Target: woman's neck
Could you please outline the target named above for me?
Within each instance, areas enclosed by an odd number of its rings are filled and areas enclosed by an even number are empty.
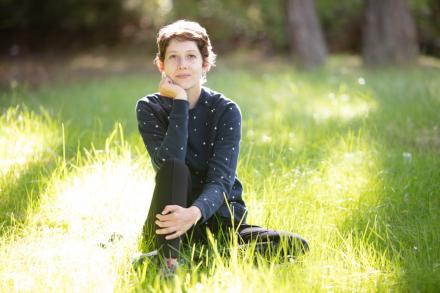
[[[201,85],[199,84],[200,85],[195,85],[195,86],[186,90],[187,95],[190,109],[194,108],[196,104],[200,97],[201,91]]]

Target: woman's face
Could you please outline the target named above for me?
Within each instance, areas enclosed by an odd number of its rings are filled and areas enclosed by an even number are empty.
[[[196,86],[200,86],[202,74],[207,68],[203,66],[203,59],[195,41],[179,41],[175,39],[172,39],[169,44],[166,50],[164,62],[159,62],[158,66],[160,71],[163,72],[178,85],[187,90]]]

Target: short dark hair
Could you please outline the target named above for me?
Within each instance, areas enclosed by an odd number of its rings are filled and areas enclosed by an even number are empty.
[[[205,28],[204,28],[197,22],[185,20],[179,20],[161,28],[158,33],[157,40],[157,45],[158,51],[154,60],[155,64],[159,60],[164,62],[166,50],[171,40],[174,39],[181,41],[195,41],[203,59],[203,64],[208,64],[211,66],[215,66],[216,55],[213,51],[210,40]]]

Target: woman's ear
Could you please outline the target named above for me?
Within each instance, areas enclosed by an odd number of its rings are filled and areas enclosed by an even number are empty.
[[[164,71],[164,66],[163,62],[159,59],[156,60],[156,65],[158,69],[161,73]]]
[[[202,69],[203,67],[203,69],[206,73],[210,70],[210,66],[209,62],[205,61],[203,63]]]

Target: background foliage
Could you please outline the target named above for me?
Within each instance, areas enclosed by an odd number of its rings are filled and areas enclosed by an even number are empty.
[[[68,0],[60,1],[50,0],[44,1],[44,5],[38,0],[0,0],[0,23],[1,49],[6,53],[13,45],[31,49],[64,48],[72,48],[90,46],[95,46],[99,44],[114,45],[121,43],[149,45],[150,49],[154,47],[151,41],[160,26],[178,18],[198,20],[211,32],[211,36],[217,50],[230,50],[239,45],[247,47],[257,45],[266,52],[286,52],[287,44],[285,31],[284,0],[240,0],[236,1],[198,0],[163,1],[155,0]],[[359,52],[361,44],[361,32],[363,0],[341,0],[336,2],[328,0],[315,0],[316,7],[327,42],[332,52]],[[411,0],[410,5],[416,22],[421,50],[424,54],[440,55],[440,2],[433,0]]]

